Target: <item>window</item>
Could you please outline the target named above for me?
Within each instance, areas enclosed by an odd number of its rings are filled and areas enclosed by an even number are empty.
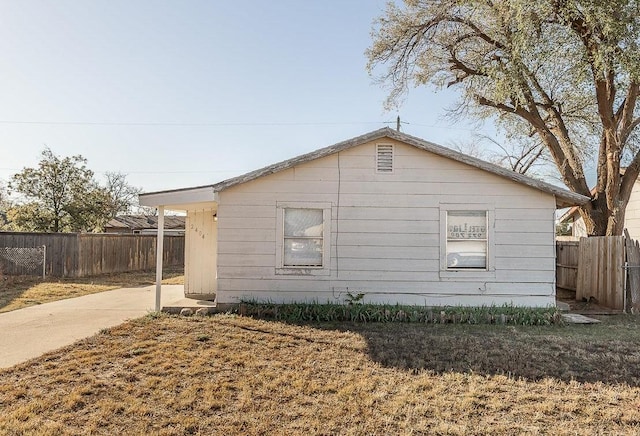
[[[449,203],[440,203],[440,270],[439,275],[441,280],[473,281],[494,279],[496,275],[495,266],[495,205],[488,203],[471,203],[467,204]]]
[[[385,144],[378,144],[376,147],[376,169],[378,173],[393,173],[393,145]]]
[[[284,243],[283,266],[288,267],[322,267],[323,263],[323,209],[316,209],[284,208]]]
[[[306,275],[330,275],[330,269],[331,203],[317,202],[276,202],[276,256],[275,275],[293,275],[297,276]]]
[[[488,216],[487,211],[482,210],[448,210],[446,218],[446,269],[467,269],[486,270],[488,266],[487,260],[488,244],[488,224],[487,220]]]

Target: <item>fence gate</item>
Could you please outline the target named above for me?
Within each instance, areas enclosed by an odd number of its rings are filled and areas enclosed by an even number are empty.
[[[579,244],[577,279],[576,288],[576,300],[594,301],[601,305],[617,310],[625,310],[624,303],[624,295],[626,275],[625,270],[625,247],[624,236],[608,236],[606,237],[595,237],[581,238]]]
[[[578,263],[579,243],[578,241],[562,241],[558,240],[556,243],[556,287],[576,291]]]

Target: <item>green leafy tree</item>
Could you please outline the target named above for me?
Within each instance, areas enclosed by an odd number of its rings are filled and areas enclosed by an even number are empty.
[[[459,90],[460,100],[453,114],[495,120],[509,137],[531,137],[543,144],[566,185],[573,191],[592,198],[580,211],[590,235],[619,235],[623,230],[625,211],[632,188],[640,172],[638,97],[640,90],[640,3],[636,0],[406,0],[403,6],[390,5],[374,27],[372,45],[367,52],[370,72],[389,88],[388,105],[396,105],[411,86],[453,87]],[[591,164],[596,167],[597,181],[592,194],[584,170]]]
[[[9,210],[8,216],[15,227],[22,230],[52,232],[75,231],[92,231],[99,220],[100,211],[99,206],[106,196],[103,191],[93,180],[93,172],[86,167],[87,162],[85,158],[79,155],[70,157],[58,157],[47,147],[42,153],[40,162],[36,168],[25,168],[19,173],[14,175],[9,185],[12,190],[20,194],[25,201]]]
[[[10,208],[7,213],[7,219],[13,228],[25,231],[54,232],[84,232],[103,231],[107,222],[118,214],[128,212],[136,202],[140,189],[128,185],[125,174],[114,172],[106,172],[106,184],[102,187],[94,178],[94,174],[87,166],[87,160],[80,155],[69,157],[59,157],[47,148],[42,152],[40,162],[36,168],[26,168],[14,175],[9,185],[12,190],[20,194],[24,201]]]
[[[52,232],[54,219],[51,211],[45,208],[39,202],[29,202],[20,205],[16,205],[8,209],[6,217],[11,230],[30,232]]]
[[[9,230],[9,220],[7,214],[11,206],[11,201],[10,203],[8,191],[4,184],[0,181],[0,230]]]
[[[104,188],[92,181],[88,186],[86,191],[80,200],[71,202],[66,209],[69,214],[70,219],[68,229],[73,232],[100,232],[104,230],[104,226],[111,218],[110,212],[111,198],[108,191]]]
[[[17,225],[30,230],[55,232],[70,231],[77,228],[73,211],[79,208],[87,194],[93,189],[93,172],[86,167],[87,160],[80,155],[62,158],[54,154],[48,147],[42,152],[40,162],[36,168],[25,168],[19,173],[14,175],[10,183],[10,188],[23,196],[27,200],[25,204],[16,207],[12,214]],[[28,227],[25,222],[32,222]]]

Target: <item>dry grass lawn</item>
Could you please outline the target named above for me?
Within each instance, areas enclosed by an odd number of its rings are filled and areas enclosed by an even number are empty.
[[[548,434],[640,434],[640,321],[632,317],[615,317],[598,326],[536,327],[393,324],[325,324],[291,325],[229,315],[195,318],[163,316],[149,316],[121,325],[71,346],[0,372],[0,433],[12,435],[112,434],[203,435],[338,434],[349,435],[386,434],[418,435],[427,434],[479,435]]]
[[[18,277],[0,276],[0,313],[35,305],[124,287],[146,286],[155,283],[155,272],[130,272],[82,278],[49,278],[44,281],[40,279],[31,277]],[[168,284],[182,284],[184,277],[182,271],[165,271],[163,283]]]

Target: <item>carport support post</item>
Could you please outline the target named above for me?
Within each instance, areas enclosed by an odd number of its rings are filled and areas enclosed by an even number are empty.
[[[156,283],[155,306],[155,311],[160,313],[161,307],[161,288],[163,264],[163,250],[164,228],[164,206],[159,206],[158,209],[157,241],[156,256]]]

